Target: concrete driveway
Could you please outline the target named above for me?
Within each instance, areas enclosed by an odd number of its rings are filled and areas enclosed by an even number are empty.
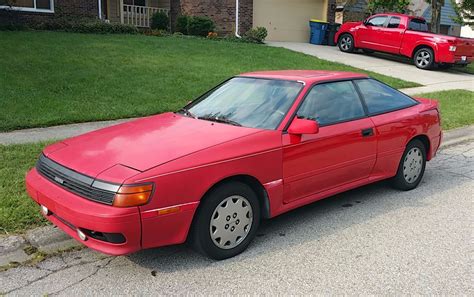
[[[418,83],[427,87],[418,89],[422,92],[428,91],[428,92],[441,90],[454,89],[465,89],[474,91],[474,75],[467,74],[453,71],[440,70],[438,69],[429,71],[417,69],[408,59],[400,57],[378,53],[368,55],[360,53],[349,54],[341,52],[336,46],[330,46],[314,45],[307,43],[283,42],[266,42],[270,46],[286,48],[295,51],[315,56],[322,59],[341,63],[355,67],[394,77],[401,79]]]
[[[98,295],[213,295],[234,294],[297,295],[302,294],[349,295],[473,295],[472,268],[472,248],[474,175],[474,142],[444,148],[433,161],[429,162],[424,179],[417,189],[407,192],[393,190],[383,182],[357,189],[307,206],[265,222],[261,227],[255,240],[246,252],[234,258],[218,262],[209,260],[182,246],[149,250],[122,257],[110,257],[86,249],[52,257],[37,265],[14,268],[0,274],[0,294],[23,295],[60,295],[67,296]]]

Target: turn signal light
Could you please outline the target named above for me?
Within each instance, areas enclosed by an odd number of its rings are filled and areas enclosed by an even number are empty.
[[[114,198],[113,206],[118,207],[127,207],[138,206],[146,204],[149,200],[151,196],[153,189],[153,184],[143,184],[141,185],[124,185],[120,187],[117,193]]]

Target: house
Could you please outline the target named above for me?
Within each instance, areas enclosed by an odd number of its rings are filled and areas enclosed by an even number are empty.
[[[327,20],[334,20],[335,0],[196,0],[0,0],[0,24],[8,22],[31,23],[39,23],[59,19],[100,19],[112,22],[130,24],[139,27],[148,27],[150,23],[150,16],[157,11],[162,11],[170,15],[171,23],[173,29],[177,17],[181,14],[210,17],[216,24],[218,32],[222,34],[242,34],[253,27],[262,26],[267,28],[268,32],[267,40],[280,41],[302,41],[306,42],[309,38],[309,28],[308,21],[312,19]],[[13,6],[7,5],[13,1]]]
[[[368,0],[350,0],[346,1],[342,0],[338,0],[338,4],[344,7],[343,11],[337,15],[336,20],[337,22],[358,21],[364,20],[369,14],[367,7]],[[440,29],[442,34],[456,36],[460,35],[461,26],[452,20],[457,16],[450,0],[446,0],[444,5],[441,10],[441,24]],[[424,0],[411,0],[406,12],[407,14],[419,16],[425,18],[429,24],[431,17],[431,6]]]

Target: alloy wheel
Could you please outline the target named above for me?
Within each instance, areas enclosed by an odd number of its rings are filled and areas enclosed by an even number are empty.
[[[230,249],[234,248],[244,241],[252,227],[253,217],[253,211],[251,205],[247,199],[239,195],[233,195],[223,200],[215,209],[211,218],[209,231],[213,242],[216,246],[222,249]]]
[[[428,66],[431,62],[431,54],[427,51],[423,50],[418,53],[416,57],[416,62],[419,67],[424,68]]]
[[[341,39],[341,45],[340,43],[341,48],[345,51],[347,51],[351,48],[352,44],[352,41],[350,37],[346,36]]]

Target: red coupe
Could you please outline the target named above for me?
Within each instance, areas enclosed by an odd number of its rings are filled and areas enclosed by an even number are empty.
[[[350,189],[381,180],[390,178],[395,187],[404,190],[414,189],[421,181],[427,161],[435,156],[441,141],[440,117],[437,102],[429,99],[412,98],[376,80],[361,74],[323,71],[277,71],[248,73],[231,78],[203,95],[179,111],[151,116],[71,138],[48,146],[26,178],[28,194],[39,204],[44,217],[90,248],[112,255],[128,254],[142,249],[189,242],[200,252],[214,259],[223,259],[234,256],[245,250],[254,237],[262,219],[271,218],[295,208]]]

